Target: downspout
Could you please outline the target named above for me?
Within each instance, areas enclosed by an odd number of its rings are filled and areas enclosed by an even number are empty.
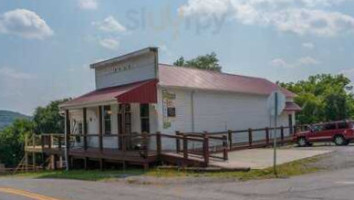
[[[195,132],[195,127],[194,112],[194,95],[195,91],[193,89],[191,92],[191,128],[192,132]]]

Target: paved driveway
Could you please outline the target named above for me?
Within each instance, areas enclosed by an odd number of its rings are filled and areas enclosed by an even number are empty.
[[[273,149],[269,148],[263,148],[261,149],[250,149],[246,150],[236,151],[229,152],[229,160],[226,162],[212,162],[211,164],[215,166],[219,166],[228,168],[247,167],[254,169],[262,169],[270,167],[273,165]],[[323,149],[309,148],[299,148],[293,147],[295,148],[288,148],[284,149],[284,148],[277,149],[277,164],[281,164],[290,162],[319,155],[329,153],[335,150],[332,148]]]

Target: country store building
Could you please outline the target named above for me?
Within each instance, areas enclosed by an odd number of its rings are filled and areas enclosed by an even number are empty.
[[[301,108],[293,102],[294,94],[265,79],[183,67],[177,67],[158,63],[158,49],[151,47],[90,65],[95,72],[96,90],[73,99],[60,105],[60,109],[65,113],[66,124],[65,133],[66,149],[65,154],[68,159],[79,158],[84,160],[84,166],[87,167],[89,160],[98,160],[103,167],[103,160],[117,161],[132,164],[142,163],[146,167],[158,157],[162,151],[167,152],[177,148],[177,153],[182,151],[185,161],[188,156],[188,149],[202,148],[205,153],[203,158],[208,161],[209,149],[212,145],[193,136],[189,138],[190,143],[183,141],[183,151],[179,145],[182,137],[176,136],[176,132],[187,134],[225,132],[229,130],[242,130],[250,128],[263,128],[271,125],[267,108],[267,98],[274,90],[281,90],[286,97],[286,106],[279,119],[279,126],[291,127],[283,131],[285,136],[291,132],[295,122],[295,112]],[[249,140],[249,133],[232,135],[228,142],[235,141],[240,142]],[[251,140],[265,140],[266,134],[253,134]],[[64,159],[64,151],[60,148],[64,145],[59,142],[59,154],[60,160]],[[153,151],[143,154],[140,150],[148,148]],[[43,148],[47,145],[49,149],[53,148],[53,144],[41,144]],[[139,138],[143,137],[149,143],[142,143]],[[145,135],[151,134],[147,139]],[[175,159],[181,155],[175,155]]]
[[[154,48],[147,48],[142,50],[90,65],[95,70],[96,90],[74,99],[61,105],[61,109],[69,111],[71,133],[83,134],[83,109],[87,109],[87,134],[96,134],[100,132],[100,115],[102,122],[102,130],[103,134],[138,133],[144,132],[153,133],[158,131],[168,134],[173,134],[177,131],[184,132],[213,132],[261,127],[269,126],[269,116],[266,105],[267,99],[271,92],[276,90],[280,87],[265,79],[182,67],[176,67],[158,63],[158,50]],[[280,117],[279,124],[285,126],[293,126],[295,121],[295,112],[301,109],[293,101],[294,94],[284,89],[280,88],[287,99],[286,108]],[[116,141],[111,143],[112,147],[117,145]]]

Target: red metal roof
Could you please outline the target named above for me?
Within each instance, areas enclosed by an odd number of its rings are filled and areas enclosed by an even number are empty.
[[[281,89],[285,96],[294,98],[295,94],[285,89],[280,87],[274,83],[262,78],[251,77],[217,72],[183,67],[176,67],[168,65],[160,64],[159,67],[159,85],[163,86],[172,87],[192,88],[194,89],[209,90],[222,91],[242,93],[257,94],[262,95],[268,95],[279,88]]]
[[[123,103],[157,103],[157,90],[156,88],[157,80],[150,80],[119,86],[113,87],[96,90],[76,98],[72,100],[60,105],[62,107],[68,107],[86,104],[92,104],[96,103],[117,101]]]
[[[293,102],[286,102],[286,104],[284,110],[287,111],[301,111],[302,109],[300,106]]]
[[[263,95],[268,95],[272,92],[280,88],[286,97],[294,97],[295,94],[285,89],[281,88],[277,85],[265,79],[217,72],[183,67],[172,67],[174,66],[159,64],[159,85],[167,87],[176,87],[194,89],[219,91],[254,94]],[[156,88],[157,80],[148,80],[125,85],[124,85],[96,90],[69,101],[61,105],[61,107],[67,107],[88,104],[92,104],[105,102],[109,103],[113,101],[117,101],[123,103],[157,103],[157,90]]]

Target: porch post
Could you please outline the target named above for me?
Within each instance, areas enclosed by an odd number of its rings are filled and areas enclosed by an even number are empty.
[[[117,119],[116,118],[117,128],[117,147],[119,151],[121,147],[120,142],[121,139],[120,134],[121,134],[119,130],[120,129],[120,125],[119,122],[120,116],[119,111],[120,113],[119,104],[117,104],[117,111],[116,115]]]
[[[83,135],[84,149],[86,152],[87,148],[87,131],[88,133],[87,128],[87,108],[83,108]]]
[[[121,114],[122,116],[121,120],[122,126],[122,138],[121,136],[122,142],[122,150],[124,153],[127,149],[127,138],[128,140],[126,133],[126,126],[125,122],[126,112],[125,114],[126,108],[126,104],[122,104],[121,108],[122,110]]]
[[[66,166],[66,170],[69,170],[69,158],[70,142],[70,123],[69,114],[69,110],[65,110],[65,156]]]
[[[98,107],[99,111],[99,150],[102,151],[103,151],[103,131],[102,116],[102,106],[100,106]]]

